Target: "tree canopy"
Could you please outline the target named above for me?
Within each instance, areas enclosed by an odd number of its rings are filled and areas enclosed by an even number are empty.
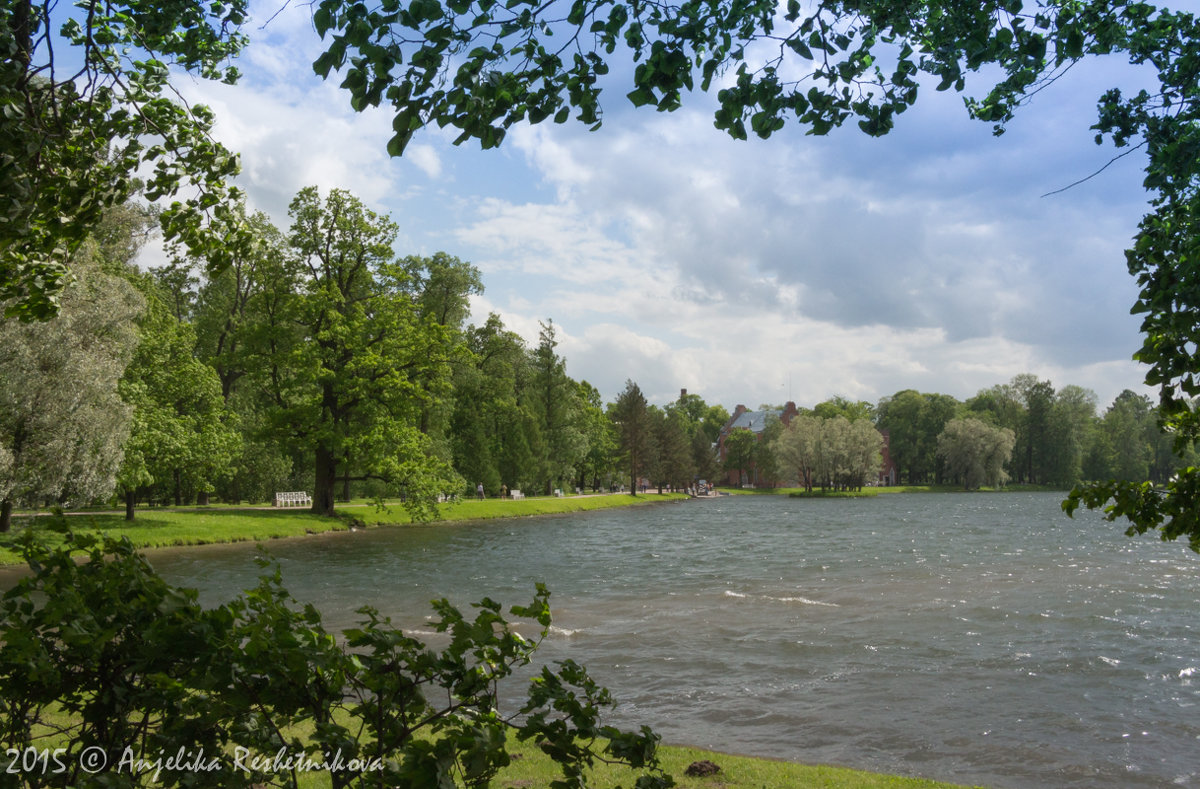
[[[71,4],[35,3],[30,0],[0,0],[0,237],[0,301],[6,301],[5,315],[43,319],[55,314],[71,255],[99,224],[106,210],[125,201],[145,178],[148,199],[170,198],[186,188],[186,198],[172,202],[161,216],[166,239],[189,246],[219,267],[238,246],[239,229],[230,212],[226,179],[237,171],[237,158],[209,136],[215,116],[204,106],[189,107],[177,99],[169,83],[169,68],[181,68],[203,78],[234,82],[239,74],[229,63],[246,42],[240,31],[246,12],[245,0],[205,4],[190,0],[118,0],[114,2],[84,0]]]

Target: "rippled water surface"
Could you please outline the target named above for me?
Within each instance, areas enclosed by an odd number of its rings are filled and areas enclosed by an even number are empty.
[[[778,497],[734,497],[591,514],[361,532],[272,544],[292,594],[321,608],[331,629],[351,625],[358,606],[370,603],[409,628],[421,630],[430,599],[445,596],[462,605],[487,595],[509,604],[527,602],[538,579],[550,585],[556,628],[540,654],[547,660],[575,657],[615,693],[621,725],[650,724],[670,742],[801,761],[831,763],[996,787],[1113,787],[1200,786],[1200,558],[1182,545],[1130,538],[1089,512],[1068,520],[1059,510],[1060,494],[887,495],[857,500],[795,500]],[[198,588],[213,603],[251,585],[258,569],[244,546],[154,553],[152,562],[173,581]]]

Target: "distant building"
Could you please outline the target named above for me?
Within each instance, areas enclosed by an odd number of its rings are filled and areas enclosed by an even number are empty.
[[[774,419],[780,421],[786,428],[790,422],[799,412],[794,402],[788,401],[782,409],[769,409],[752,411],[742,404],[737,405],[728,422],[720,430],[717,445],[717,454],[719,462],[724,466],[727,456],[725,441],[736,430],[747,430],[755,435],[756,440],[760,441],[769,422]],[[758,478],[757,470],[752,464],[751,468],[743,470],[740,479],[737,471],[724,472],[723,482],[732,485],[751,485],[758,486],[766,482]],[[781,482],[770,483],[778,487]]]
[[[889,449],[890,443],[890,432],[887,430],[880,430],[883,441],[881,450],[882,460],[881,467],[875,483],[881,486],[892,486],[897,484],[897,469],[895,463],[891,458]]]

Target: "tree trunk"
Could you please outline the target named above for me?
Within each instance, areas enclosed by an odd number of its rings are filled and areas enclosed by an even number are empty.
[[[135,492],[131,490],[127,490],[125,493],[125,521],[133,521],[135,518],[135,507],[136,501]]]
[[[32,58],[32,39],[33,29],[31,25],[32,13],[32,3],[27,0],[16,2],[8,24],[9,28],[13,35],[17,48],[14,58],[22,67],[22,80],[27,76],[28,67]]]
[[[325,447],[318,446],[315,453],[315,486],[311,511],[319,515],[331,516],[335,515],[335,504],[334,493],[337,481],[337,462],[333,453]]]
[[[11,528],[11,518],[13,507],[13,502],[7,498],[0,502],[0,533],[8,533]]]
[[[182,506],[182,495],[181,474],[178,469],[173,472],[174,482],[174,505],[178,507]]]

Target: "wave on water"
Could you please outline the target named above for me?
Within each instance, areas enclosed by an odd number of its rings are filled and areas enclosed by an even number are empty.
[[[779,597],[767,595],[750,595],[729,590],[725,590],[724,595],[728,597],[743,599],[754,599],[785,603],[796,603],[805,605],[809,605],[829,607],[839,607],[839,604],[814,600],[799,596]]]

